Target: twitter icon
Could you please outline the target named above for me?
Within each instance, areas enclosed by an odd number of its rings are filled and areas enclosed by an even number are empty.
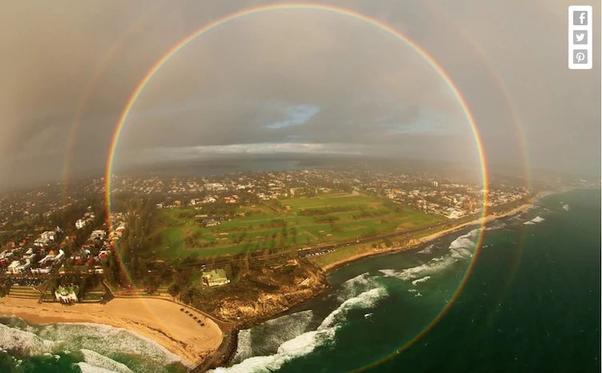
[[[573,33],[573,44],[586,44],[588,43],[587,32],[586,30],[574,30]]]

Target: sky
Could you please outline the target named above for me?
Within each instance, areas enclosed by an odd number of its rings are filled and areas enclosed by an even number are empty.
[[[164,161],[204,159],[225,155],[272,154],[335,154],[453,161],[471,166],[478,163],[474,137],[461,105],[442,77],[412,47],[370,24],[337,14],[313,10],[281,10],[244,17],[231,21],[194,40],[165,63],[149,82],[133,106],[117,146],[116,169]],[[148,69],[177,42],[209,22],[239,10],[273,2],[249,1],[89,1],[84,2],[48,1],[10,2],[0,14],[0,189],[74,178],[103,169],[116,123],[131,94]],[[488,162],[493,170],[551,170],[568,173],[600,175],[600,60],[595,57],[592,71],[570,71],[567,67],[567,1],[548,0],[512,1],[346,1],[319,2],[344,7],[385,22],[412,40],[436,60],[464,96],[482,136]],[[594,27],[594,45],[600,45],[599,27]]]

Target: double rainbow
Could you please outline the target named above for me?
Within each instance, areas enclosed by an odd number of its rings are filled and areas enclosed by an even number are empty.
[[[472,114],[463,96],[447,73],[430,54],[406,36],[388,24],[374,18],[349,9],[327,5],[307,3],[294,3],[292,4],[277,4],[244,9],[222,17],[203,26],[178,42],[163,54],[150,68],[137,85],[129,97],[126,104],[120,114],[111,139],[105,170],[105,200],[108,211],[111,211],[111,177],[120,136],[125,126],[130,112],[147,85],[157,73],[173,56],[186,47],[189,43],[214,29],[240,18],[253,15],[281,10],[311,10],[327,12],[361,21],[380,30],[385,32],[411,48],[428,63],[431,68],[441,77],[458,101],[471,128],[477,149],[481,170],[481,182],[485,191],[484,201],[487,197],[487,188],[489,184],[486,159],[481,137]]]
[[[488,197],[489,180],[487,163],[481,137],[473,116],[465,99],[446,71],[441,66],[428,52],[393,27],[377,19],[349,9],[327,5],[308,3],[284,3],[280,4],[262,6],[245,9],[226,15],[203,26],[181,40],[163,54],[149,69],[130,95],[126,104],[121,112],[115,127],[111,141],[105,171],[105,200],[109,226],[111,225],[110,217],[111,207],[111,183],[116,151],[118,146],[120,136],[125,126],[130,112],[147,85],[158,72],[170,59],[194,40],[219,27],[241,18],[254,15],[278,11],[310,10],[326,12],[360,21],[386,33],[395,38],[405,45],[409,46],[441,77],[455,97],[461,107],[472,132],[477,149],[481,172],[481,180],[483,191],[483,203],[481,211],[481,223],[487,213],[486,204]],[[473,259],[467,270],[464,278],[451,300],[427,328],[409,342],[400,347],[398,351],[402,351],[427,333],[447,312],[461,292],[474,267],[475,259]],[[476,245],[474,258],[478,257],[483,239],[483,234],[479,234]]]

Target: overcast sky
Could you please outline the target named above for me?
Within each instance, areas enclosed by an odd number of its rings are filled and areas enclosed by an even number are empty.
[[[198,38],[167,62],[149,83],[131,112],[118,148],[116,167],[174,159],[203,159],[221,154],[270,153],[349,154],[450,160],[472,164],[476,161],[476,147],[461,106],[441,77],[413,49],[383,31],[350,17],[314,10],[281,10],[238,18]],[[206,23],[240,9],[268,3],[256,1],[99,1],[34,1],[6,3],[0,15],[0,188],[63,178],[66,166],[72,178],[85,170],[102,170],[117,117],[140,78],[172,45]],[[568,71],[567,66],[567,1],[335,1],[323,3],[342,6],[381,20],[398,29],[430,53],[449,74],[465,97],[481,130],[489,162],[495,167],[521,168],[527,159],[529,168],[592,173],[600,172],[600,59],[595,57],[593,71]],[[595,27],[594,46],[600,45],[599,27]]]

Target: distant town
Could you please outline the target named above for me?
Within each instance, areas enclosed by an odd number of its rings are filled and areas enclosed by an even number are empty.
[[[380,196],[399,204],[411,206],[424,212],[455,219],[474,213],[482,207],[483,192],[480,186],[414,175],[389,173],[347,172],[327,170],[300,170],[302,171],[274,172],[218,178],[180,179],[148,178],[116,178],[112,193],[128,192],[152,195],[164,195],[163,199],[156,204],[157,208],[176,208],[186,206],[197,207],[200,211],[202,206],[216,203],[233,204],[241,204],[285,198],[314,196],[320,193],[341,192],[354,192]],[[525,187],[501,185],[490,191],[488,207],[520,200],[529,192]]]
[[[114,177],[112,194],[117,199],[121,196],[143,196],[150,199],[154,209],[193,209],[193,220],[202,227],[209,228],[218,226],[238,213],[236,206],[259,205],[286,199],[307,198],[338,193],[368,196],[443,219],[452,221],[477,214],[481,210],[484,192],[480,186],[428,176],[396,173],[343,170],[310,169],[294,171],[252,173],[202,178]],[[105,181],[101,178],[90,180],[68,188],[57,184],[18,193],[4,194],[0,200],[0,272],[3,280],[18,284],[39,285],[51,276],[58,277],[76,274],[103,275],[120,239],[128,228],[126,221],[127,210],[113,211],[107,217],[101,200],[105,192]],[[525,199],[531,192],[522,186],[498,185],[490,190],[487,208],[506,205]],[[225,271],[220,267],[204,273],[202,284],[209,286],[229,284]],[[55,290],[55,299],[64,300],[64,289],[60,292]],[[76,294],[69,294],[66,298],[77,299]]]

